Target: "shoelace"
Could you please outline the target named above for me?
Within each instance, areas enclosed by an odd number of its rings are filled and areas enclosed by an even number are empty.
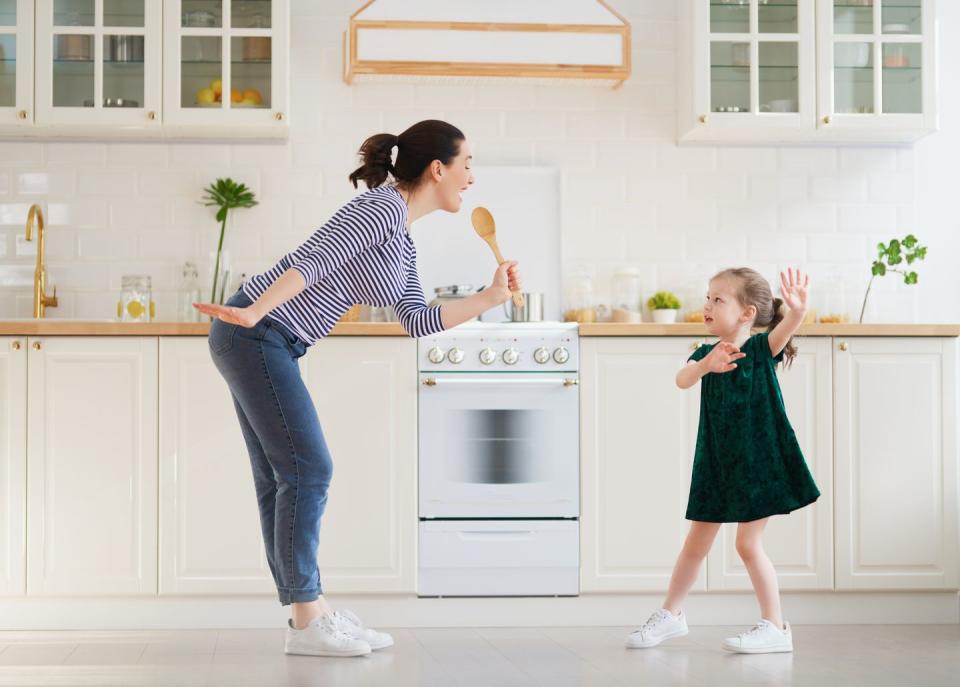
[[[751,636],[755,634],[759,634],[764,628],[764,625],[758,624],[746,632],[742,633],[739,637],[746,637]]]
[[[638,630],[641,634],[645,634],[655,627],[660,621],[666,617],[664,611],[658,610],[651,615],[650,617]]]
[[[333,637],[339,641],[348,641],[353,639],[343,628],[339,618],[336,615],[332,616],[327,615],[320,619],[323,628],[330,633]]]

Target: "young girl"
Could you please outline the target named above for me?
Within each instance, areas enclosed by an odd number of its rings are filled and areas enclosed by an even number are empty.
[[[767,280],[750,268],[724,270],[711,279],[704,314],[706,328],[720,340],[713,345],[700,345],[677,375],[677,386],[686,390],[702,379],[700,422],[686,518],[692,521],[686,541],[676,563],[663,607],[654,613],[644,625],[626,638],[628,648],[648,648],[688,633],[686,615],[680,610],[722,523],[737,521],[736,548],[746,567],[759,602],[762,619],[751,630],[723,641],[723,649],[744,653],[790,652],[793,648],[790,626],[782,620],[776,573],[760,542],[770,516],[789,513],[815,501],[821,495],[811,476],[786,414],[775,370],[778,363],[790,364],[796,353],[791,338],[802,322],[807,308],[809,277],[791,269],[780,275],[782,300],[773,297]],[[791,308],[785,318],[779,311],[784,301]],[[766,327],[768,331],[750,335],[753,327]]]

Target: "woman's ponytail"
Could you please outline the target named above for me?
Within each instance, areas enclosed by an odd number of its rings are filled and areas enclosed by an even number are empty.
[[[359,153],[363,164],[350,174],[349,179],[356,189],[361,180],[371,189],[386,183],[389,175],[395,172],[392,162],[392,149],[398,145],[399,138],[394,134],[382,133],[370,137],[362,143]]]

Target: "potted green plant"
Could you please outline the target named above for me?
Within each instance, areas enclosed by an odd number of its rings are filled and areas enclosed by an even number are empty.
[[[237,208],[249,208],[258,204],[252,191],[243,184],[234,182],[231,178],[218,178],[215,183],[203,190],[205,194],[201,201],[207,207],[217,207],[216,219],[220,224],[220,232],[216,253],[211,270],[212,274],[210,302],[220,304],[224,303],[228,271],[224,269],[224,241],[228,218],[230,210]]]
[[[677,316],[681,303],[675,294],[667,291],[659,291],[647,300],[647,306],[651,311],[654,322],[659,323],[672,323],[676,321]]]
[[[892,239],[888,244],[878,243],[878,256],[871,266],[872,275],[865,294],[860,314],[859,323],[863,322],[867,302],[873,282],[876,278],[884,276],[891,271],[903,275],[904,283],[908,285],[917,283],[919,277],[915,271],[910,271],[897,267],[905,262],[908,266],[919,260],[924,260],[928,248],[920,245],[917,238],[909,233],[903,240]]]

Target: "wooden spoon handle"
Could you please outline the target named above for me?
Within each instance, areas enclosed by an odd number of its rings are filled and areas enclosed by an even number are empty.
[[[507,261],[503,258],[497,243],[495,237],[490,237],[487,241],[492,250],[499,265],[500,265]],[[517,291],[511,291],[512,298],[514,306],[520,308],[524,307],[525,300],[522,294]]]

